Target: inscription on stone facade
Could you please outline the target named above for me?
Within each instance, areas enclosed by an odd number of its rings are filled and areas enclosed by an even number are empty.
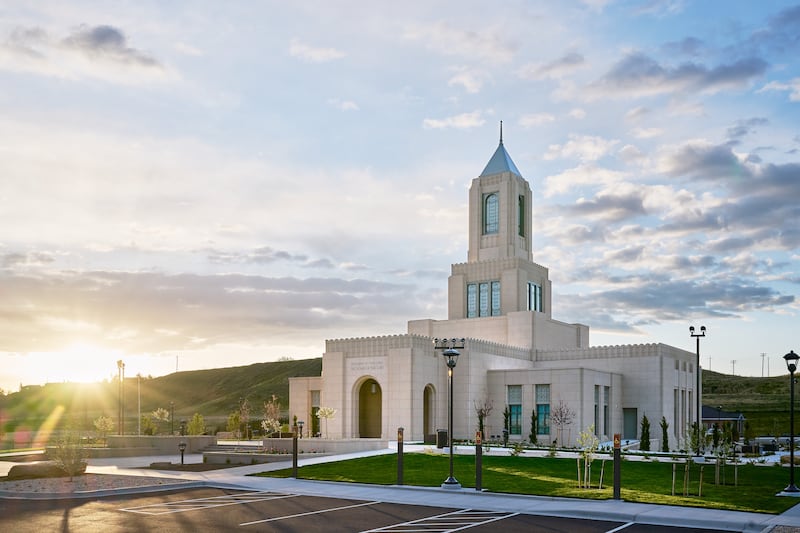
[[[383,359],[369,359],[365,360],[351,360],[349,366],[351,372],[360,373],[365,373],[374,374],[378,372],[382,372],[384,369],[384,363]]]

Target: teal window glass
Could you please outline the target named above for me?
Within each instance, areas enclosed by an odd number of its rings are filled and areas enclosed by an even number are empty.
[[[491,316],[501,316],[500,293],[500,281],[492,281],[491,284]]]
[[[512,435],[521,435],[522,431],[522,385],[509,385],[507,388],[508,403],[510,416],[509,417],[509,433]]]
[[[467,318],[475,318],[477,315],[477,285],[473,283],[467,285]]]
[[[499,230],[499,200],[497,194],[493,193],[492,194],[486,195],[484,199],[484,207],[483,211],[484,217],[484,221],[483,234],[496,234]]]
[[[489,303],[489,283],[479,283],[479,316],[484,317],[489,316],[489,312],[490,308]]]

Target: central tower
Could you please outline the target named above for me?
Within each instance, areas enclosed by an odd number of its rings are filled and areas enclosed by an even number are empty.
[[[472,181],[469,193],[469,246],[466,263],[452,265],[451,275],[448,284],[449,294],[448,319],[495,317],[522,311],[541,312],[550,317],[550,283],[547,269],[532,262],[532,211],[533,195],[529,184],[522,176],[504,146],[501,125],[499,145],[481,174]]]

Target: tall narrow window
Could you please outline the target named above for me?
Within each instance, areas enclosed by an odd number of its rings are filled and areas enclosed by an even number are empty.
[[[609,407],[610,391],[610,387],[606,386],[605,385],[603,395],[603,434],[607,436],[610,432],[609,421]]]
[[[519,236],[525,236],[525,199],[524,195],[520,195],[518,199],[518,232]]]
[[[499,230],[499,200],[496,193],[485,195],[483,213],[484,217],[483,232],[485,234],[496,234]]]
[[[311,404],[311,436],[317,436],[320,432],[320,421],[317,415],[320,408],[320,390],[310,390]]]
[[[490,305],[489,304],[489,283],[484,282],[479,284],[479,316],[484,317],[489,316]]]
[[[542,295],[542,290],[541,285],[532,282],[528,282],[528,295],[527,293],[528,301],[528,310],[543,312]]]
[[[522,385],[510,385],[507,387],[509,414],[509,433],[512,435],[521,435],[522,431]]]
[[[599,417],[600,405],[600,386],[595,384],[594,391],[594,430],[595,436],[599,437],[600,433],[600,421]]]
[[[477,315],[477,285],[473,283],[467,285],[467,318],[475,318]]]
[[[537,430],[537,434],[544,435],[550,435],[550,384],[545,385],[536,385],[536,394]]]
[[[491,316],[501,316],[500,293],[500,281],[492,281],[491,284]]]

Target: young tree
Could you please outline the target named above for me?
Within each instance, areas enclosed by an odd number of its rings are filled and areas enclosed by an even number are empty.
[[[529,440],[530,444],[534,446],[538,444],[538,434],[537,436],[538,427],[537,429],[538,419],[537,414],[535,408],[531,412],[530,422],[531,428],[529,435]]]
[[[265,436],[271,436],[273,433],[280,432],[281,428],[280,418],[281,410],[281,406],[278,398],[274,393],[270,400],[264,402],[263,408],[264,412],[264,417],[261,422],[261,426],[264,431]]]
[[[77,425],[73,419],[70,419],[65,426],[57,443],[54,455],[54,460],[66,473],[72,482],[73,477],[84,472],[87,464],[86,459],[86,451],[81,444],[79,432],[75,429]]]
[[[151,415],[145,414],[141,416],[141,433],[144,435],[155,435],[157,431],[156,425],[153,422]]]
[[[102,415],[93,421],[93,424],[103,440],[104,443],[106,443],[107,436],[114,428],[114,422],[112,418],[108,416]]]
[[[187,431],[188,435],[203,435],[206,431],[204,419],[202,415],[198,413],[194,413],[193,417],[189,422],[187,426]]]
[[[151,415],[154,420],[162,422],[166,422],[170,421],[170,413],[166,408],[160,407],[153,411]]]
[[[328,430],[327,426],[328,424],[328,420],[334,418],[337,411],[333,408],[327,407],[320,407],[317,412],[318,418],[325,420],[325,437],[328,438]]]
[[[235,411],[230,413],[228,417],[226,427],[226,431],[233,433],[236,438],[240,438],[241,424],[239,411]]]
[[[551,409],[550,417],[551,424],[558,429],[558,441],[564,444],[563,435],[563,431],[565,427],[572,424],[576,416],[576,412],[560,399],[558,404]]]
[[[485,420],[493,410],[493,402],[489,399],[485,398],[481,404],[475,403],[474,404],[475,411],[478,419],[478,432],[479,430],[483,439],[487,438],[486,437],[485,430]]]
[[[649,420],[645,414],[641,420],[641,426],[640,449],[643,451],[650,451],[650,424]]]
[[[669,425],[665,417],[666,416],[662,416],[660,423],[662,433],[661,444],[661,452],[669,452],[669,438],[668,431]]]
[[[242,435],[245,440],[249,439],[250,434],[249,429],[249,425],[251,409],[249,401],[246,397],[240,401],[239,410],[239,416],[240,422],[243,427],[243,431]]]
[[[595,434],[594,424],[592,424],[584,431],[579,433],[579,437],[577,442],[580,449],[584,462],[584,467],[583,488],[591,488],[591,464],[594,458],[599,445],[599,440]]]

